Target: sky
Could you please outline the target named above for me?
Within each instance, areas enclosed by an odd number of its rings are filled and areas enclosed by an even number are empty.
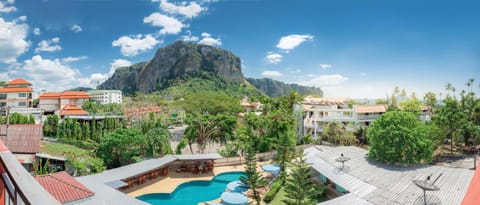
[[[112,75],[116,68],[152,59],[156,50],[179,40],[215,46],[231,51],[241,59],[243,72],[246,77],[261,78],[266,77],[285,82],[323,88],[326,97],[372,98],[385,98],[397,86],[422,97],[425,92],[444,93],[446,84],[450,83],[459,90],[464,89],[468,78],[476,78],[476,91],[480,90],[480,11],[480,1],[404,0],[400,1],[366,0],[205,0],[184,1],[163,0],[0,0],[0,81],[21,77],[32,82],[35,91],[58,91],[79,86],[94,87]]]

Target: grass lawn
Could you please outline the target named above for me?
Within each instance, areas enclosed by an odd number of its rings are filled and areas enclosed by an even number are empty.
[[[47,142],[43,141],[41,142],[40,151],[41,153],[45,153],[56,156],[61,156],[73,154],[77,157],[86,156],[90,155],[90,151],[76,147],[72,145],[62,144],[63,143]]]

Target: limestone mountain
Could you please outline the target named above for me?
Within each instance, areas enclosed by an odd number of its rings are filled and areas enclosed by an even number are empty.
[[[121,90],[127,95],[138,91],[144,93],[159,92],[164,95],[169,95],[173,97],[179,97],[190,92],[202,91],[206,90],[216,92],[221,91],[233,96],[252,95],[265,95],[254,87],[255,83],[250,84],[251,78],[247,81],[244,77],[241,68],[240,58],[229,51],[207,45],[203,45],[180,41],[174,43],[163,48],[158,49],[153,59],[149,61],[139,63],[126,67],[118,68],[110,78],[96,87],[99,89],[116,89]],[[282,91],[271,91],[275,88],[280,88],[281,82],[270,80],[268,84],[273,84],[278,86],[269,86],[269,92],[275,93],[274,97],[286,93],[288,89],[282,88]]]
[[[323,92],[320,88],[314,87],[304,86],[296,84],[289,84],[279,81],[268,78],[254,79],[256,78],[247,78],[246,80],[250,83],[255,87],[267,95],[271,97],[279,97],[287,95],[293,91],[297,91],[300,95],[304,95],[311,94],[319,96],[323,96]]]

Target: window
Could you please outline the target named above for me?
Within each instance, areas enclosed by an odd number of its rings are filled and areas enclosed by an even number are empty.
[[[25,98],[27,96],[26,93],[20,93],[17,95],[21,98]]]
[[[2,93],[1,95],[0,93],[0,99],[6,99],[7,98],[7,94],[6,93]]]
[[[0,102],[0,107],[2,107],[6,106],[6,102]]]
[[[18,106],[21,107],[26,107],[26,102],[18,102]]]

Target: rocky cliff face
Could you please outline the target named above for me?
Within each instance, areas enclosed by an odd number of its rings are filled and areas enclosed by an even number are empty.
[[[179,78],[186,78],[189,76],[204,72],[209,72],[215,74],[227,82],[242,83],[244,79],[241,69],[240,59],[230,52],[225,50],[205,45],[200,45],[178,41],[168,46],[159,49],[156,53],[154,58],[148,62],[140,63],[127,67],[117,69],[114,75],[97,87],[100,89],[119,89],[127,93],[131,93],[135,91],[139,91],[144,93],[148,93],[168,87],[170,82]]]

